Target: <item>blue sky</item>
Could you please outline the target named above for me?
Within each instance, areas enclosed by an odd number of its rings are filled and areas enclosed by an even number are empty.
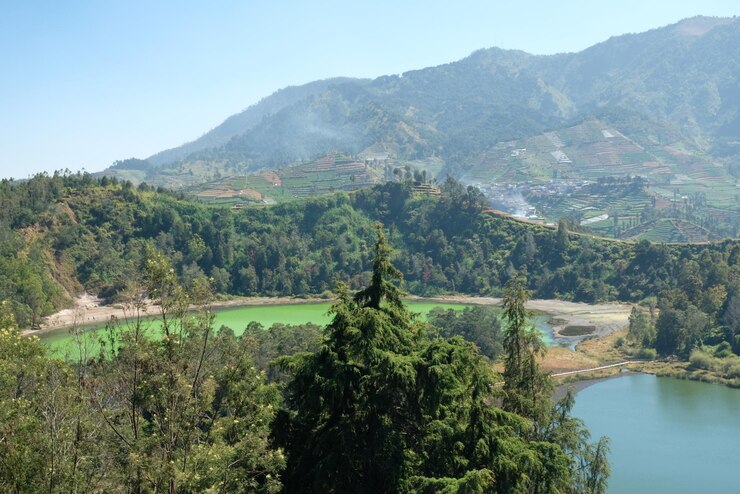
[[[0,1],[0,177],[25,178],[36,172],[62,169],[98,171],[118,159],[147,156],[198,137],[227,118],[282,87],[334,76],[375,77],[462,59],[476,49],[495,46],[543,54],[580,50],[616,35],[644,31],[696,15],[730,16],[740,14],[738,0],[620,1],[447,1],[330,1],[188,1],[58,1]]]

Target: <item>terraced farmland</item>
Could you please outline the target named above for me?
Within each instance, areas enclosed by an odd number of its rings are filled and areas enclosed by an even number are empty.
[[[690,149],[679,142],[667,144],[652,136],[639,135],[634,139],[602,121],[593,119],[574,126],[518,140],[498,143],[485,152],[470,167],[463,178],[466,182],[486,186],[490,184],[526,186],[551,183],[552,178],[595,181],[602,177],[643,176],[649,181],[645,194],[630,195],[568,193],[557,199],[549,198],[544,205],[535,198],[529,198],[550,223],[562,218],[570,218],[599,233],[611,236],[620,236],[622,232],[639,224],[643,213],[653,200],[658,203],[658,216],[664,217],[660,204],[667,204],[670,209],[678,201],[689,201],[690,208],[675,209],[676,219],[694,221],[715,230],[722,236],[736,236],[740,230],[740,184],[729,173],[726,164],[714,160],[697,149]],[[692,239],[706,237],[707,233],[699,225],[700,231],[689,233],[673,226],[674,233],[669,233],[669,225],[661,223],[653,226],[661,229],[653,234],[660,241],[674,241],[681,236]],[[592,218],[605,216],[600,222]]]
[[[703,242],[714,239],[714,236],[707,230],[693,223],[674,219],[662,219],[643,224],[624,232],[621,238],[637,240],[648,240],[653,242],[668,243]]]
[[[199,185],[191,189],[192,193],[202,200],[216,204],[232,204],[246,202],[262,202],[266,203],[281,202],[297,198],[365,187],[375,184],[382,180],[384,174],[383,165],[354,160],[348,157],[336,154],[324,157],[318,160],[273,171],[264,171],[257,174],[227,178]]]
[[[635,174],[647,175],[656,172],[656,158],[651,154],[616,130],[597,120],[591,120],[575,126],[520,140],[498,144],[484,154],[480,158],[468,171],[465,179],[472,182],[510,181],[518,174],[527,180],[538,181],[545,181],[555,176],[562,178],[584,178],[593,179],[604,176]]]

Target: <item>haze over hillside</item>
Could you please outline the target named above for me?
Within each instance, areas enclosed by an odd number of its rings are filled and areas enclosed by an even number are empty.
[[[0,493],[429,494],[739,492],[736,475],[740,401],[740,166],[739,22],[734,18],[695,17],[652,31],[615,37],[588,48],[611,33],[637,32],[703,12],[733,16],[738,0],[582,2],[370,2],[344,2],[341,7],[313,2],[164,2],[9,2],[0,18],[0,107],[0,233]],[[75,161],[114,164],[103,173],[68,169]],[[284,87],[222,122],[227,110]],[[529,51],[477,48],[492,41]],[[214,129],[183,145],[157,152],[200,133],[199,125]],[[34,159],[57,164],[37,173]],[[112,161],[136,149],[140,157]]]
[[[740,86],[740,22],[735,18],[694,17],[659,29],[615,37],[577,53],[537,56],[514,50],[482,49],[457,62],[373,79],[336,78],[283,89],[234,116],[193,142],[156,154],[148,159],[117,162],[106,174],[168,187],[187,187],[208,197],[260,198],[272,201],[392,179],[394,169],[414,168],[440,179],[450,175],[484,187],[494,181],[506,183],[544,183],[553,178],[593,181],[604,176],[640,175],[648,178],[652,195],[668,202],[685,198],[691,211],[672,214],[678,219],[696,223],[698,233],[708,225],[720,225],[717,236],[736,236],[739,226],[731,221],[738,207],[737,178],[740,173]],[[613,200],[584,205],[608,223],[593,225],[613,236],[658,217]],[[366,178],[356,183],[354,172],[345,176],[326,162],[339,153],[347,159]],[[582,221],[577,204],[559,208],[543,207],[538,213],[553,221],[567,215]],[[267,185],[247,177],[258,172],[268,174]],[[687,239],[706,240],[712,236],[702,235]],[[222,180],[248,176],[240,182]],[[643,205],[650,199],[642,197],[636,203]],[[672,233],[665,239],[686,237]]]
[[[371,80],[333,79],[281,90],[233,117],[195,141],[154,155],[148,160],[158,168],[180,161],[207,161],[246,170],[280,166],[335,150],[357,154],[374,144],[399,157],[411,159],[436,155],[443,157],[453,169],[497,141],[521,137],[563,125],[593,114],[606,114],[628,110],[654,123],[677,128],[686,141],[722,156],[739,152],[732,136],[740,130],[738,72],[740,61],[740,24],[736,19],[698,17],[643,33],[614,37],[579,53],[544,56],[494,48],[477,51],[465,59],[444,65]]]

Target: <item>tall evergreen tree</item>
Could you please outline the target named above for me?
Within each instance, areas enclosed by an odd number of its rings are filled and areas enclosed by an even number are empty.
[[[503,409],[529,419],[529,428],[522,431],[539,453],[539,464],[529,472],[525,492],[535,493],[568,492],[583,494],[604,494],[609,474],[608,453],[608,439],[603,437],[595,444],[588,443],[589,433],[580,421],[570,416],[570,412],[575,402],[572,392],[568,391],[560,401],[554,404],[551,398],[554,386],[550,377],[540,369],[536,359],[546,351],[538,332],[528,321],[531,313],[524,307],[531,294],[526,289],[526,276],[517,273],[506,285],[504,295],[504,317],[508,324],[504,334],[504,360]]]
[[[332,307],[333,320],[326,328],[321,351],[284,358],[279,363],[294,376],[287,387],[286,408],[280,411],[273,425],[274,440],[287,454],[287,466],[283,478],[286,492],[356,492],[360,493],[421,492],[483,492],[587,492],[578,488],[576,452],[583,436],[564,410],[561,421],[577,431],[561,440],[565,426],[553,426],[547,435],[532,424],[544,424],[535,420],[536,395],[544,386],[526,382],[537,363],[525,356],[531,346],[524,328],[527,318],[522,305],[510,304],[511,318],[516,318],[524,335],[520,337],[519,367],[516,383],[509,394],[525,397],[512,402],[525,416],[498,408],[497,378],[473,345],[458,338],[428,338],[425,329],[403,305],[399,287],[388,278],[401,278],[390,262],[390,249],[379,229],[370,286],[352,296],[343,288],[339,301]]]
[[[294,372],[294,380],[289,384],[287,401],[290,411],[283,411],[278,417],[275,428],[278,444],[284,446],[289,457],[284,480],[287,492],[394,492],[406,473],[405,433],[411,420],[409,412],[415,381],[414,343],[420,331],[420,326],[402,304],[400,289],[388,279],[401,275],[390,263],[390,250],[380,230],[376,244],[371,284],[353,297],[341,287],[339,300],[332,308],[333,320],[326,330],[324,345],[319,352],[283,360],[283,365]]]
[[[504,334],[504,409],[532,419],[537,425],[543,421],[547,413],[552,386],[548,377],[541,371],[536,359],[544,353],[545,347],[537,330],[527,322],[530,315],[525,305],[531,294],[526,288],[526,278],[519,274],[507,282],[503,298],[504,316],[508,324]]]

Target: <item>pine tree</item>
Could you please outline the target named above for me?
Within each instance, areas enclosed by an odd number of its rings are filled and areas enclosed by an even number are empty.
[[[289,384],[287,401],[290,411],[282,411],[276,422],[275,433],[279,444],[284,447],[289,457],[284,480],[288,492],[395,492],[406,471],[405,433],[411,418],[409,412],[415,384],[415,356],[413,352],[420,327],[402,303],[400,289],[390,281],[392,277],[400,278],[400,273],[391,265],[389,246],[379,228],[370,286],[353,297],[341,286],[339,300],[332,308],[333,320],[327,328],[323,347],[318,353],[283,359],[281,365],[294,372],[294,380]]]
[[[333,320],[326,328],[321,351],[280,359],[280,366],[294,376],[287,387],[286,408],[280,411],[272,427],[276,445],[285,449],[287,464],[283,479],[286,492],[424,493],[428,492],[471,493],[498,492],[576,492],[576,462],[557,441],[545,439],[545,418],[538,422],[541,408],[551,402],[537,395],[547,386],[527,381],[532,377],[541,379],[526,324],[521,285],[507,308],[517,330],[512,333],[510,360],[517,363],[504,402],[512,409],[520,410],[524,416],[496,407],[500,400],[496,376],[474,346],[458,337],[450,339],[427,337],[424,328],[403,305],[401,290],[391,280],[401,278],[390,262],[391,251],[379,228],[370,286],[352,296],[342,287],[339,300],[332,308]],[[563,428],[555,426],[548,436],[557,439]],[[573,440],[573,451],[580,443]]]
[[[506,284],[503,301],[504,309],[504,317],[507,321],[508,325],[504,333],[504,409],[531,419],[538,425],[544,420],[550,405],[549,398],[552,388],[549,378],[540,369],[536,359],[544,354],[545,348],[538,332],[527,322],[530,314],[524,306],[531,294],[526,289],[526,277],[517,274]]]
[[[575,400],[570,389],[561,400],[554,405],[551,398],[554,388],[551,377],[540,369],[537,358],[543,355],[546,350],[539,334],[528,322],[530,314],[524,306],[531,295],[525,288],[527,282],[524,275],[518,274],[506,284],[504,296],[504,317],[508,322],[504,342],[504,361],[503,408],[529,420],[529,427],[521,430],[537,454],[538,463],[527,473],[526,491],[531,493],[568,492],[583,494],[604,494],[609,474],[608,453],[608,439],[603,437],[595,444],[588,443],[589,433],[580,420],[569,416]]]

